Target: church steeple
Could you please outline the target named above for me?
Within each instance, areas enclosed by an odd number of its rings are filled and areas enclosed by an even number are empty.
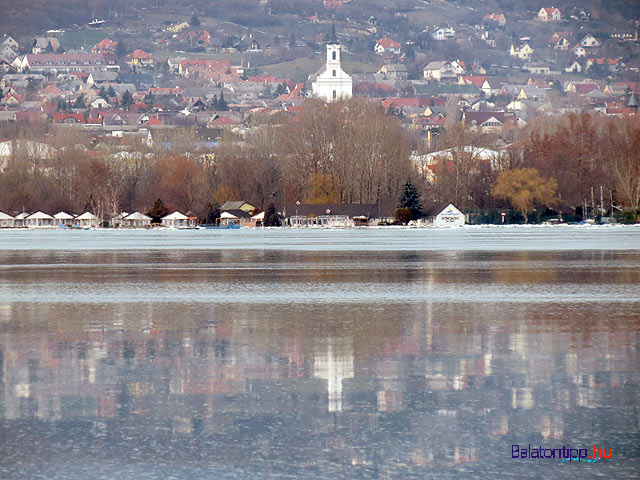
[[[337,38],[335,27],[335,19],[332,23],[332,28],[329,41],[328,44],[332,44],[335,45],[339,44],[339,42]]]

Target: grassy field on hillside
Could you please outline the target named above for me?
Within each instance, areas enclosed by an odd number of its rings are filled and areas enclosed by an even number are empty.
[[[309,75],[314,73],[322,66],[325,61],[325,57],[319,55],[313,58],[306,57],[287,62],[280,63],[259,67],[260,71],[286,78],[299,82],[305,81]],[[342,62],[343,69],[348,73],[374,72],[378,70],[377,65],[368,64],[346,60]]]

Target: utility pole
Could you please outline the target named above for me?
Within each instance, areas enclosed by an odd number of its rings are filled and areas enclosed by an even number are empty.
[[[604,212],[603,199],[603,187],[601,184],[600,191],[600,210],[601,216]]]
[[[592,186],[591,189],[591,202],[592,214],[595,221],[596,215],[594,201],[594,191]]]

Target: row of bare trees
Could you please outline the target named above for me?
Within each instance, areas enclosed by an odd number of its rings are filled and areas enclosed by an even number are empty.
[[[397,119],[386,115],[376,106],[358,99],[327,104],[311,100],[295,115],[286,113],[254,118],[252,132],[244,136],[229,134],[224,137],[216,149],[198,152],[193,146],[194,142],[185,141],[193,132],[180,130],[168,141],[173,147],[173,151],[155,150],[140,143],[129,143],[126,151],[113,147],[101,149],[76,130],[60,130],[32,135],[18,135],[17,144],[46,141],[56,151],[47,155],[28,155],[24,149],[14,152],[0,175],[0,209],[15,213],[23,209],[53,212],[64,210],[78,212],[89,210],[103,219],[114,212],[139,210],[148,211],[159,197],[168,207],[205,216],[213,204],[231,200],[245,200],[264,210],[271,201],[280,207],[284,201],[366,203],[396,200],[401,187],[413,174],[409,160],[410,142]]]
[[[422,189],[427,201],[450,202],[467,209],[487,209],[505,206],[504,201],[491,193],[501,172],[517,169],[535,169],[541,176],[557,183],[557,199],[555,206],[565,212],[575,212],[584,202],[591,203],[592,192],[605,191],[615,202],[635,212],[638,208],[640,199],[640,117],[613,118],[594,113],[583,113],[536,119],[525,129],[508,132],[511,143],[503,148],[495,149],[496,137],[473,132],[459,125],[449,129],[432,149],[446,151],[447,155],[435,165],[433,178],[423,182]],[[486,148],[497,151],[490,160],[482,159]]]
[[[396,203],[403,186],[410,179],[420,190],[425,208],[435,203],[451,202],[463,209],[483,210],[507,206],[505,199],[492,193],[500,173],[517,169],[535,169],[540,176],[556,182],[558,198],[553,205],[569,213],[591,196],[591,190],[610,192],[616,202],[637,212],[640,199],[640,123],[637,117],[616,119],[585,113],[534,120],[527,129],[502,132],[511,145],[497,149],[495,136],[478,134],[460,125],[452,125],[432,147],[449,153],[420,173],[409,157],[418,140],[409,136],[395,117],[384,114],[378,106],[356,98],[327,104],[312,99],[297,111],[252,116],[250,133],[225,135],[216,149],[198,150],[192,130],[170,130],[161,144],[174,146],[171,151],[150,148],[141,143],[129,143],[126,150],[98,145],[80,131],[69,129],[29,132],[10,132],[15,153],[0,161],[0,209],[14,214],[22,210],[67,211],[79,212],[89,210],[103,218],[120,211],[148,211],[159,197],[168,208],[194,212],[203,219],[215,204],[230,200],[245,200],[264,210],[272,202],[280,208],[285,201],[309,203]],[[44,156],[29,148],[16,148],[30,141],[46,142],[55,151]],[[498,152],[488,160],[485,148]]]

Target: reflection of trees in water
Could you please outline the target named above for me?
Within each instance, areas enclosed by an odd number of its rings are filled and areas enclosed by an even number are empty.
[[[92,332],[5,332],[0,343],[3,387],[2,432],[11,421],[50,417],[57,430],[69,429],[69,422],[105,422],[106,436],[98,450],[93,429],[74,427],[74,444],[87,443],[86,457],[131,459],[135,456],[152,461],[200,461],[239,466],[248,458],[260,469],[304,471],[314,462],[327,462],[340,470],[346,462],[364,470],[400,464],[409,469],[447,468],[488,457],[490,448],[498,452],[506,434],[521,441],[567,441],[565,436],[615,434],[633,427],[637,389],[628,385],[638,374],[634,364],[634,340],[623,332],[610,332],[597,343],[590,332],[541,329],[532,319],[538,316],[577,323],[606,309],[598,305],[563,305],[435,303],[427,309],[420,305],[394,306],[392,310],[360,307],[353,315],[354,306],[313,307],[306,310],[308,320],[279,305],[235,309],[229,305],[216,309],[216,321],[173,318],[186,328],[104,331],[95,339]],[[55,455],[59,446],[45,429],[46,436],[26,438]],[[156,313],[162,318],[164,306],[156,306],[150,314],[157,328]],[[621,309],[619,319],[629,318],[631,310]],[[330,389],[331,379],[340,379],[340,388]],[[328,325],[314,327],[325,313]],[[371,331],[354,324],[358,322],[375,326]],[[577,413],[589,406],[589,419]],[[94,382],[84,372],[95,368]],[[364,349],[366,340],[374,343],[373,350]],[[17,353],[30,352],[23,360]],[[616,362],[605,361],[613,354]]]

